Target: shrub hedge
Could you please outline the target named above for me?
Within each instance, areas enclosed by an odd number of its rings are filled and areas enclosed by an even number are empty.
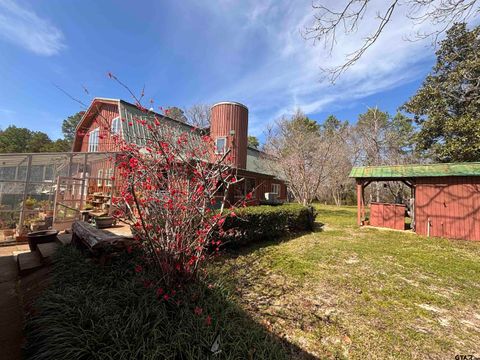
[[[255,206],[236,209],[234,217],[228,217],[225,222],[223,228],[225,234],[223,237],[223,243],[231,245],[239,245],[266,240],[274,240],[289,232],[308,231],[313,230],[316,213],[314,207],[307,207],[297,204],[286,204],[278,206]]]
[[[256,323],[231,300],[227,290],[218,283],[208,286],[199,283],[179,292],[174,298],[180,302],[158,300],[154,289],[146,288],[135,271],[131,255],[125,254],[115,259],[108,266],[100,266],[88,260],[76,249],[67,246],[58,252],[53,266],[51,284],[36,303],[33,315],[27,317],[25,360],[69,360],[112,359],[116,360],[145,359],[287,359],[298,355],[290,345],[281,341]],[[211,355],[209,349],[217,334],[220,334],[220,354]],[[211,323],[206,319],[211,315]]]

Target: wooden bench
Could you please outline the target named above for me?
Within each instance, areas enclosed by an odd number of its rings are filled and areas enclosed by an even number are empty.
[[[133,238],[128,236],[118,235],[106,230],[99,229],[84,221],[75,221],[72,226],[72,239],[71,243],[75,246],[83,248],[86,248],[93,253],[101,253],[108,249],[111,250],[120,250],[125,248],[133,243]]]

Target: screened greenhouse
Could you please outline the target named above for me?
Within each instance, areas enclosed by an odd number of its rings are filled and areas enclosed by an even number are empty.
[[[68,153],[0,154],[0,243],[22,240],[28,231],[43,230],[52,227],[59,230],[69,228],[74,220],[80,219],[83,211],[87,209],[101,213],[110,212],[115,185],[115,169],[112,161],[115,153],[90,153],[86,152],[76,153]],[[97,174],[104,177],[91,177],[90,174]],[[101,171],[97,169],[106,169]]]

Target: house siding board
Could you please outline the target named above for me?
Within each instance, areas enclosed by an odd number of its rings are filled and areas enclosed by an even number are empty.
[[[74,151],[88,152],[88,133],[99,126],[100,134],[98,152],[111,152],[118,151],[110,134],[112,120],[119,117],[122,137],[128,142],[145,145],[145,128],[135,120],[142,119],[153,121],[156,115],[162,125],[172,127],[180,134],[184,132],[192,133],[192,127],[159,114],[146,113],[134,106],[123,101],[112,101],[95,100],[82,122],[75,140]],[[271,192],[272,183],[280,183],[280,190],[279,199],[284,201],[287,197],[287,189],[285,183],[272,175],[259,170],[251,171],[246,169],[247,150],[248,110],[243,106],[229,103],[215,106],[213,110],[217,111],[219,122],[216,128],[217,133],[224,134],[230,136],[230,130],[235,130],[233,153],[233,165],[237,167],[239,177],[246,177],[255,178],[257,189],[253,200],[247,204],[251,205],[256,204],[265,199],[265,192]],[[108,169],[113,168],[114,164],[112,160],[101,160],[91,163],[89,171],[92,178],[87,186],[90,194],[97,192],[109,193],[111,189],[105,185],[104,179],[101,186],[97,184],[98,173],[101,168],[104,175]],[[121,179],[117,177],[116,183],[118,188]],[[198,132],[198,139],[202,133]],[[80,133],[86,134],[81,137]],[[232,144],[231,140],[227,147]]]
[[[466,177],[445,177],[440,179],[424,178],[417,179],[416,184],[416,199],[415,203],[416,215],[416,233],[424,235],[428,235],[428,221],[430,218],[430,236],[437,236],[458,239],[475,240],[480,241],[480,177]]]
[[[100,134],[98,152],[104,152],[115,151],[115,146],[110,131],[111,123],[113,119],[119,116],[119,110],[117,105],[111,104],[101,104],[98,108],[98,113],[91,119],[87,123],[83,124],[82,133],[85,134],[82,139],[80,151],[83,152],[88,152],[89,133],[96,128],[100,128]]]
[[[211,126],[210,131],[211,135],[214,140],[218,137],[225,137],[227,140],[227,148],[231,149],[232,164],[239,169],[246,169],[247,161],[248,129],[248,109],[240,104],[228,103],[219,103],[221,104],[214,105],[211,110]],[[231,130],[235,131],[235,135],[231,135]]]
[[[399,204],[372,203],[370,207],[370,222],[371,226],[388,228],[399,230],[404,230],[405,226],[405,205]]]
[[[117,150],[113,139],[110,132],[112,120],[119,116],[119,108],[117,104],[109,104],[106,103],[98,105],[98,111],[88,122],[84,123],[81,130],[85,135],[82,140],[80,151],[83,152],[88,152],[89,133],[96,128],[100,128],[100,135],[98,148],[98,152],[112,152]],[[90,163],[90,169],[91,177],[97,178],[99,170],[102,169],[105,173],[105,170],[113,167],[113,163],[109,160],[100,160]],[[92,180],[89,184],[89,192],[101,192],[105,190],[106,186],[98,186],[96,180]]]
[[[271,176],[254,173],[242,170],[238,170],[238,178],[255,178],[256,184],[256,190],[254,196],[254,200],[248,202],[248,205],[257,205],[261,201],[265,200],[265,193],[271,192],[272,184],[275,183],[280,184],[281,190],[278,199],[282,201],[285,201],[287,197],[286,192],[287,194],[285,182],[275,179]]]

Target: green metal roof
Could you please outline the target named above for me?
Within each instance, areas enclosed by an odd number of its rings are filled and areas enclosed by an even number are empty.
[[[427,177],[467,176],[480,176],[480,162],[471,162],[469,163],[449,163],[427,164],[402,165],[353,167],[349,176],[353,178],[374,178],[378,179],[389,178],[404,178]]]

